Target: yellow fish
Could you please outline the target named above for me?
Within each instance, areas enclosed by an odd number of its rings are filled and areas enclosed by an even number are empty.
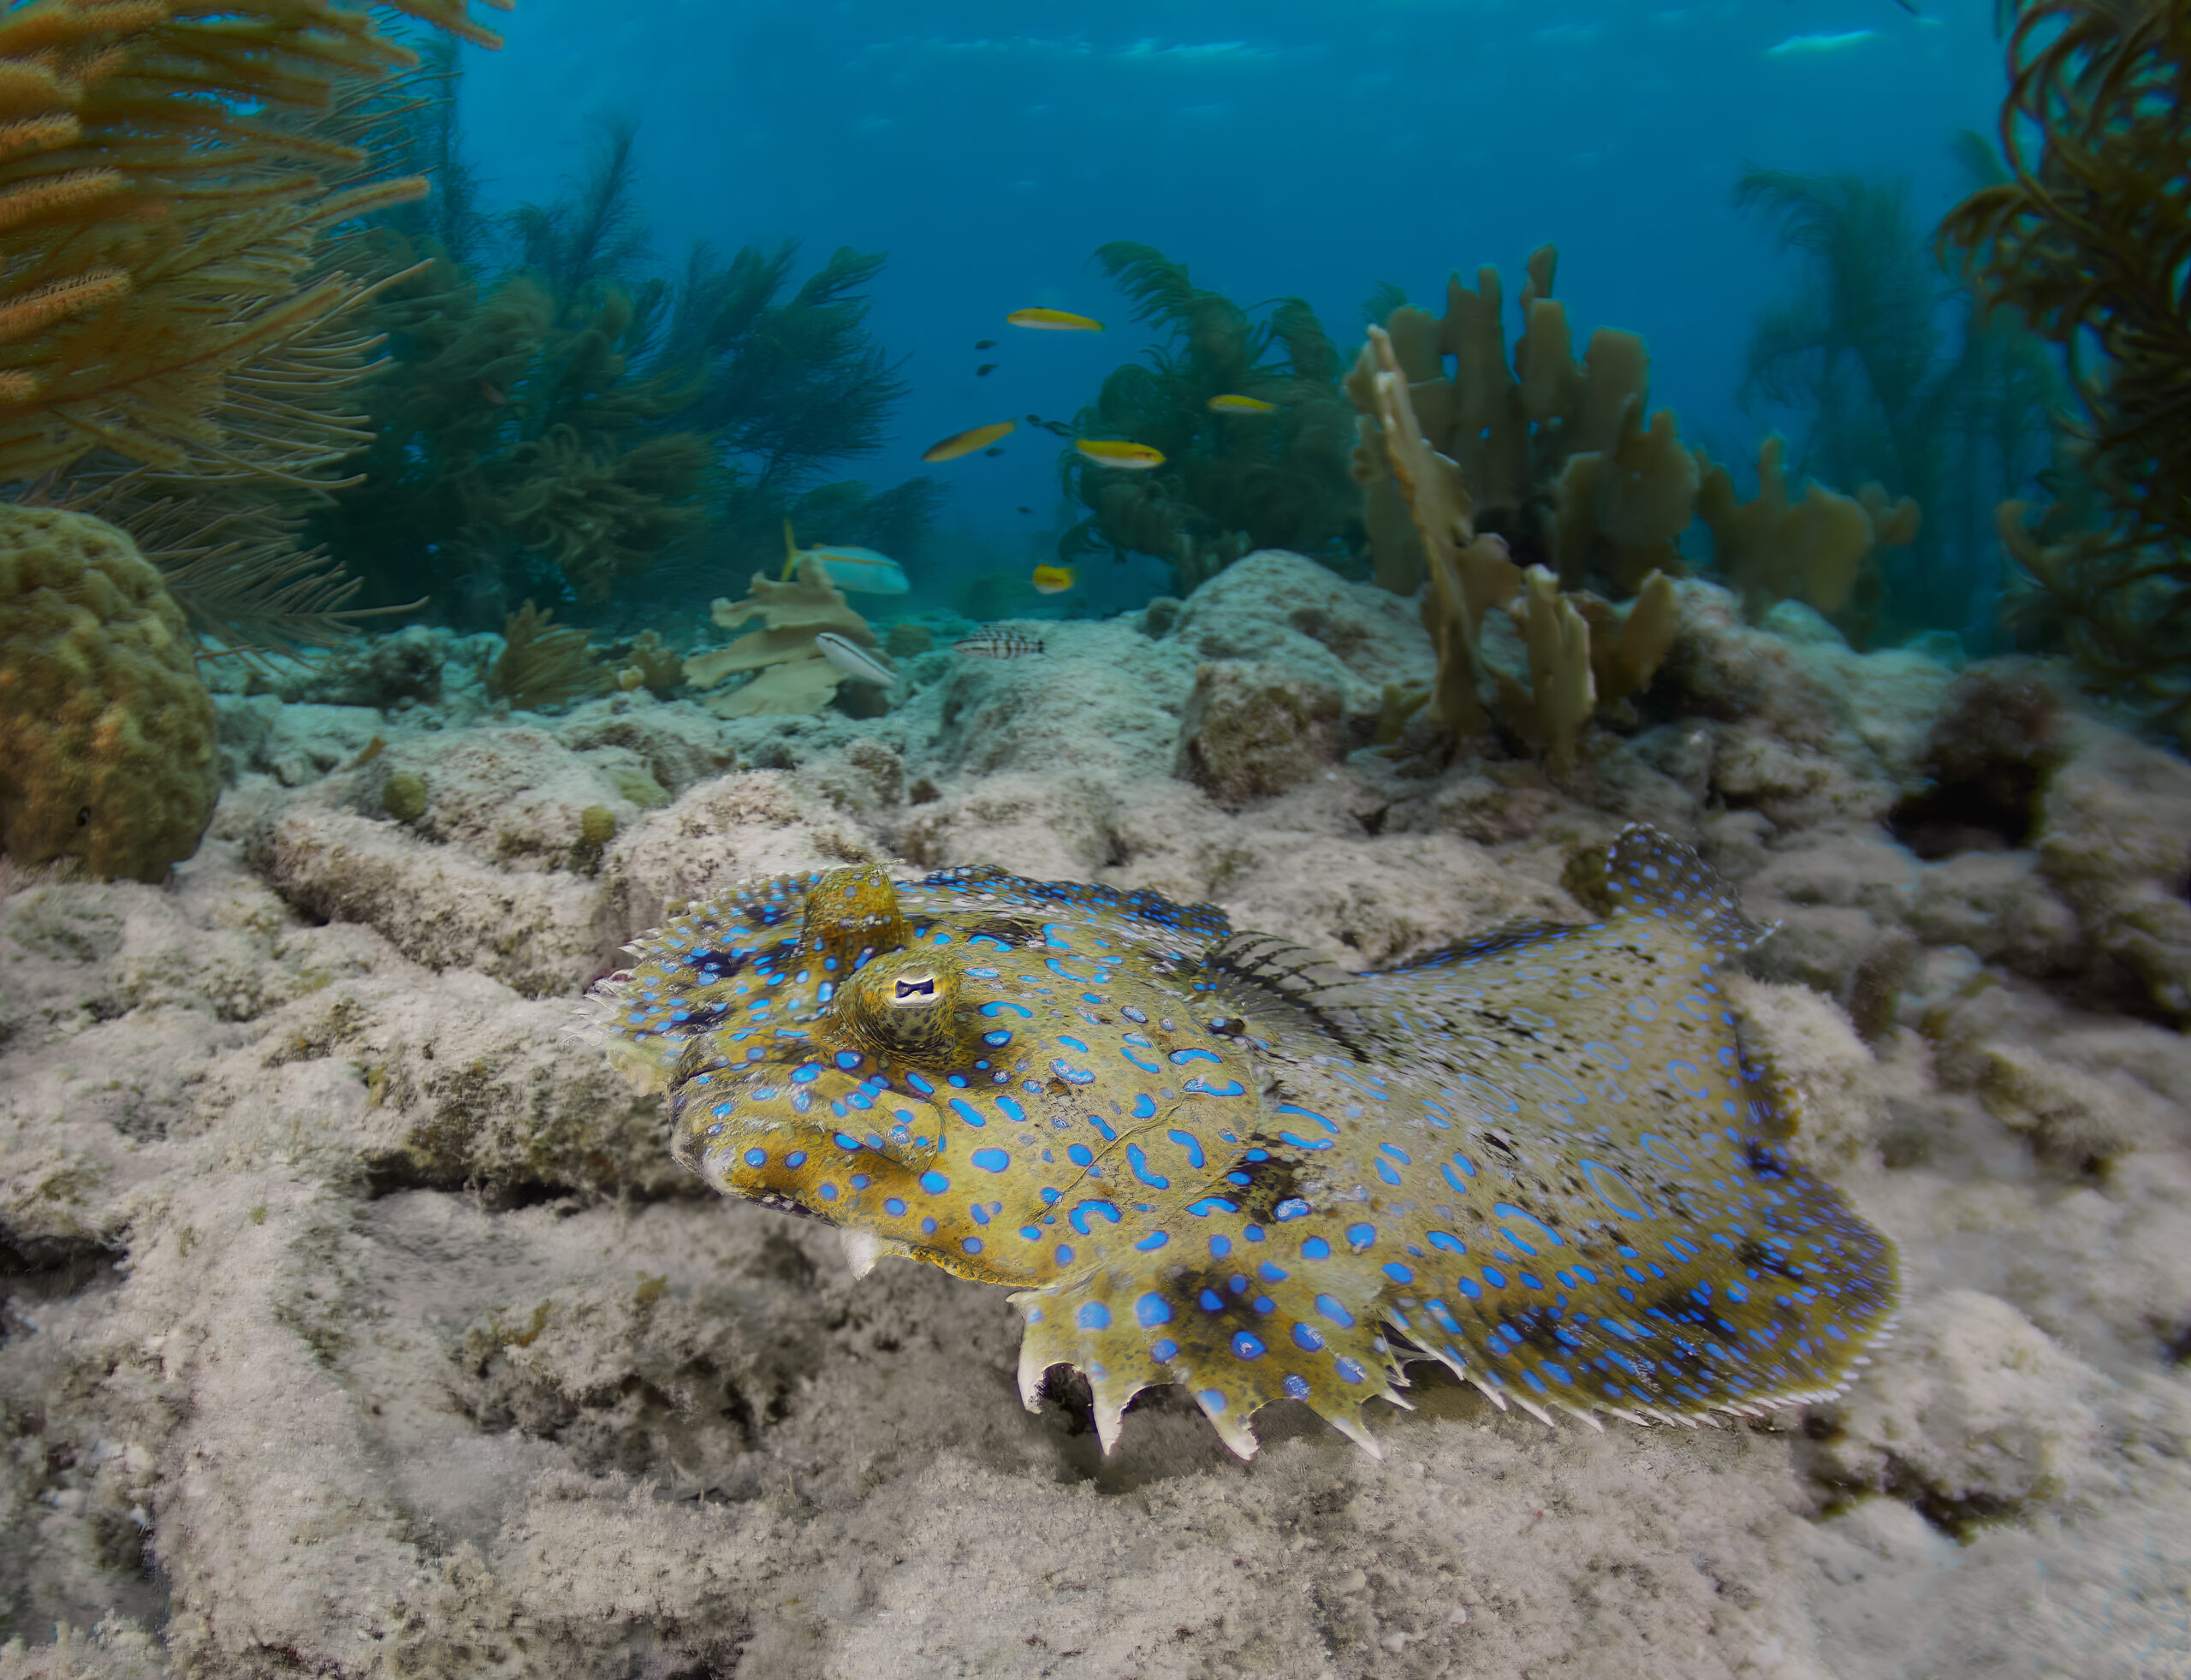
[[[1031,579],[1033,586],[1037,592],[1047,595],[1066,592],[1072,589],[1077,582],[1077,572],[1073,567],[1038,564],[1033,570]]]
[[[1217,413],[1247,414],[1274,412],[1280,405],[1238,394],[1223,394],[1213,397],[1208,401],[1207,408]]]
[[[1124,440],[1081,439],[1075,441],[1074,447],[1085,458],[1098,464],[1122,470],[1138,471],[1152,469],[1163,464],[1166,459],[1162,453],[1149,446]]]
[[[951,460],[981,449],[1012,432],[1016,427],[1016,421],[1007,419],[953,434],[935,443],[924,451],[921,458],[924,463],[939,463]]]
[[[1063,331],[1101,331],[1104,329],[1102,323],[1080,314],[1044,308],[1029,308],[1013,312],[1006,318],[1008,324],[1033,329]]]

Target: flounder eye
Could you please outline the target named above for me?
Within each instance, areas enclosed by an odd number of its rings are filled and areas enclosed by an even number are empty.
[[[894,1008],[917,1008],[935,1003],[940,994],[937,982],[934,976],[899,977],[894,982],[891,1001]]]

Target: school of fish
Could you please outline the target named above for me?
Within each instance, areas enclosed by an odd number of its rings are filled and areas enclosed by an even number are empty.
[[[1236,1453],[1253,1454],[1252,1416],[1276,1401],[1299,1401],[1374,1452],[1364,1409],[1373,1398],[1405,1406],[1406,1364],[1433,1360],[1497,1401],[1535,1414],[1688,1422],[1828,1398],[1845,1387],[1892,1319],[1898,1286],[1892,1246],[1789,1153],[1792,1120],[1715,975],[1761,935],[1693,852],[1643,827],[1625,830],[1604,858],[1611,912],[1597,924],[1513,923],[1381,973],[1347,973],[1280,937],[1232,931],[1220,911],[1136,893],[961,868],[900,883],[874,867],[775,877],[696,905],[631,947],[631,965],[589,994],[590,1029],[640,1082],[668,1092],[676,1156],[721,1192],[838,1226],[857,1271],[894,1256],[1011,1288],[1025,1322],[1019,1387],[1033,1410],[1054,1367],[1084,1372],[1107,1451],[1136,1393],[1179,1383]]]

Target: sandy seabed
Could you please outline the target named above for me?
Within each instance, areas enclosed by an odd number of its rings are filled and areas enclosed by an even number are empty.
[[[463,643],[415,630],[267,694],[220,697],[228,787],[207,843],[164,888],[9,876],[0,905],[0,1676],[1162,1677],[2120,1677],[2191,1675],[2191,771],[2059,699],[2046,673],[1850,653],[1800,609],[1745,628],[1718,591],[1683,585],[1683,633],[1648,701],[1654,727],[1603,737],[1566,789],[1525,762],[1385,757],[1366,749],[1384,684],[1425,680],[1431,656],[1409,604],[1269,553],[1221,573],[1177,619],[1044,625],[1048,655],[1001,665],[925,655],[888,717],[738,720],[635,692],[542,718],[488,707]],[[1544,1428],[1417,1366],[1414,1411],[1384,1410],[1381,1462],[1295,1407],[1261,1414],[1262,1452],[1244,1464],[1172,1390],[1143,1397],[1107,1460],[1067,1383],[1030,1415],[1015,1391],[1018,1323],[1002,1291],[894,1261],[854,1283],[830,1230],[714,1197],[668,1159],[664,1115],[567,1030],[576,995],[670,905],[769,872],[876,860],[907,873],[968,862],[1202,899],[1362,967],[1527,915],[1584,919],[1560,884],[1570,858],[1642,819],[1696,843],[1777,932],[1754,956],[1740,997],[1804,1109],[1796,1147],[1901,1245],[1907,1298],[1897,1334],[1843,1400],[1728,1428]],[[429,808],[407,826],[385,814],[389,775],[422,775]],[[579,814],[604,805],[616,837],[590,846]]]

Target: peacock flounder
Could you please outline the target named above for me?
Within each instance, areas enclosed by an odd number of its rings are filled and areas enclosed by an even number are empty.
[[[1513,924],[1381,974],[1349,974],[1276,937],[1232,932],[1220,911],[1138,893],[963,868],[899,884],[875,868],[776,878],[695,906],[632,947],[634,966],[596,987],[590,1012],[627,1068],[670,1093],[677,1156],[721,1191],[839,1226],[858,1269],[893,1254],[1020,1291],[1023,1394],[1032,1407],[1050,1367],[1084,1372],[1106,1449],[1136,1392],[1182,1383],[1234,1451],[1252,1454],[1251,1415],[1274,1400],[1298,1399],[1374,1452],[1362,1411],[1371,1397],[1401,1404],[1404,1362],[1434,1358],[1503,1405],[1687,1422],[1837,1394],[1891,1317],[1897,1287],[1891,1246],[1784,1150],[1789,1124],[1713,972],[1760,935],[1695,853],[1651,830],[1631,827],[1606,858],[1613,911],[1599,925]]]

